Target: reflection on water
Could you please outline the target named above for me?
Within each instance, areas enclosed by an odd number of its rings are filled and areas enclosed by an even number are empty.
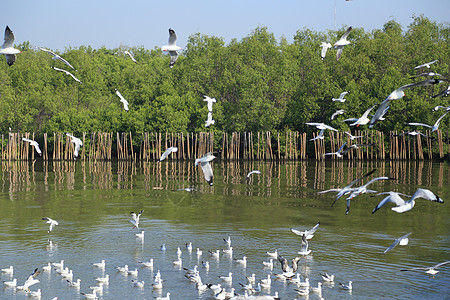
[[[255,273],[258,279],[282,272],[277,261],[272,272],[262,267],[262,261],[267,261],[266,252],[277,249],[289,259],[295,257],[302,241],[290,232],[289,228],[306,229],[321,221],[319,229],[310,243],[311,255],[301,260],[299,271],[304,278],[309,277],[312,285],[317,286],[322,271],[334,274],[339,282],[354,281],[354,289],[351,294],[340,289],[338,284],[323,284],[323,296],[327,299],[370,299],[391,298],[440,299],[449,295],[449,267],[443,267],[434,281],[421,272],[398,272],[403,268],[426,266],[450,259],[448,208],[450,176],[449,164],[420,161],[320,161],[313,160],[281,163],[275,161],[213,162],[214,186],[206,185],[201,169],[189,162],[167,161],[162,163],[89,161],[83,162],[51,162],[40,164],[29,164],[25,162],[2,162],[0,201],[0,268],[15,265],[17,272],[13,275],[22,283],[34,268],[65,259],[68,266],[74,269],[75,278],[82,278],[82,287],[78,290],[69,287],[54,271],[40,274],[40,286],[47,300],[57,295],[62,299],[81,299],[80,292],[89,292],[88,286],[96,284],[93,278],[110,274],[111,283],[100,299],[148,299],[171,292],[173,299],[211,299],[211,291],[199,292],[186,279],[182,268],[173,266],[176,248],[182,247],[183,268],[199,265],[204,283],[218,283],[217,277],[233,272],[235,279],[227,288],[234,287],[241,293],[239,282],[245,283],[245,277]],[[333,194],[317,195],[317,191],[342,186],[376,168],[374,176],[389,176],[398,180],[375,183],[373,188],[381,191],[396,190],[410,195],[419,187],[427,187],[443,198],[446,203],[440,204],[418,199],[415,209],[405,214],[394,213],[387,207],[372,215],[371,210],[381,199],[364,195],[353,200],[350,215],[345,215],[345,200],[338,202],[332,209]],[[138,280],[147,282],[143,289],[133,288],[130,277],[116,273],[114,267],[126,265],[139,270]],[[293,284],[285,281],[274,281],[272,288],[264,293],[279,292],[282,299],[296,298]],[[136,239],[129,222],[129,212],[144,209],[140,226],[145,232],[144,240]],[[209,256],[208,250],[224,249],[223,237],[231,235],[235,254],[215,259]],[[398,246],[386,255],[381,254],[394,240],[408,232],[412,232],[409,246]],[[159,268],[165,281],[163,290],[153,290],[150,285],[153,274]],[[0,288],[0,299],[27,299],[27,294]],[[53,217],[61,223],[48,235],[47,225],[40,219],[45,216]],[[184,249],[186,241],[202,249],[204,254],[200,257]],[[140,267],[139,261],[146,261],[155,258],[154,269]],[[107,269],[92,268],[91,263],[107,259]],[[247,268],[240,266],[232,259],[247,256]],[[255,174],[246,182],[246,174],[252,170],[261,170],[261,175]],[[208,271],[201,267],[201,260],[208,260],[212,266]],[[194,192],[176,191],[188,187],[196,188]],[[165,242],[168,251],[163,252],[158,249]],[[0,273],[1,281],[13,279]],[[310,294],[310,299],[318,299],[318,295]]]

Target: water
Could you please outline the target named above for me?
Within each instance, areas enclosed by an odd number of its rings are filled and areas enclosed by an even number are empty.
[[[245,277],[255,273],[258,281],[269,274],[281,273],[280,264],[276,261],[273,271],[263,268],[262,261],[268,261],[266,251],[277,250],[290,261],[300,249],[301,239],[290,232],[289,228],[308,229],[320,221],[321,225],[310,243],[312,254],[301,260],[299,270],[315,287],[321,279],[320,272],[336,275],[335,285],[324,284],[322,295],[325,299],[445,299],[450,297],[450,265],[442,267],[434,280],[421,271],[401,272],[403,268],[430,266],[450,259],[449,220],[450,172],[448,163],[410,162],[331,162],[321,163],[313,161],[290,163],[213,163],[215,184],[211,187],[205,183],[201,171],[192,164],[168,161],[161,164],[154,163],[64,162],[51,164],[3,163],[0,178],[0,268],[14,265],[14,275],[0,274],[1,281],[17,279],[20,286],[35,268],[64,259],[65,265],[74,270],[74,279],[82,279],[80,289],[70,287],[55,271],[45,272],[36,277],[41,281],[30,290],[42,289],[42,299],[84,299],[80,292],[89,293],[89,286],[95,285],[95,277],[110,274],[110,283],[99,299],[152,299],[170,292],[172,299],[213,299],[210,289],[200,293],[184,276],[185,272],[172,264],[179,246],[182,251],[183,267],[192,268],[198,264],[203,283],[220,283],[219,277],[233,272],[233,284],[221,283],[229,290],[232,286],[239,293],[243,293],[239,283],[246,283]],[[352,201],[349,215],[345,215],[345,199],[340,199],[332,209],[333,194],[315,195],[316,191],[344,185],[374,168],[378,169],[373,176],[396,177],[396,181],[376,182],[371,188],[381,191],[396,190],[410,195],[419,187],[427,187],[444,199],[444,204],[419,199],[413,210],[403,214],[392,212],[390,203],[372,215],[372,210],[382,198],[363,195]],[[277,291],[282,299],[295,299],[295,285],[276,280],[272,275],[272,287],[261,294],[273,294]],[[144,209],[140,225],[145,234],[143,243],[133,235],[139,231],[131,228],[129,212]],[[207,251],[226,248],[223,238],[231,236],[234,256],[223,255],[217,260],[209,255]],[[0,288],[0,299],[29,299],[26,293],[9,288]],[[394,240],[411,231],[409,246],[398,246],[386,254],[382,253]],[[115,267],[127,264],[140,272],[137,278],[116,273]],[[153,290],[151,286],[153,275],[157,270],[161,270],[164,286],[162,290]],[[49,234],[43,216],[59,220],[59,225]],[[244,183],[245,173],[258,168],[263,174],[253,176],[248,184]],[[339,288],[338,281],[347,283],[353,281],[354,290],[350,293]],[[142,268],[137,262],[155,259],[154,269]],[[94,268],[91,264],[106,259],[106,270]],[[231,258],[241,258],[245,255],[248,261],[246,269]],[[131,286],[132,279],[146,282],[143,289]],[[196,192],[173,191],[183,187],[196,187]],[[189,254],[185,247],[186,242],[193,242],[194,251]],[[202,266],[200,261],[209,261],[211,266],[208,272]],[[204,251],[200,258],[194,253],[197,246]],[[315,293],[310,295],[302,298],[320,299]],[[159,248],[164,242],[167,248],[164,253]]]

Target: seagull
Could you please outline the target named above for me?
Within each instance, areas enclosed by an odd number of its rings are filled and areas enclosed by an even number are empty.
[[[1,271],[3,273],[9,274],[13,274],[14,270],[14,268],[15,267],[11,266],[8,268],[2,268]]]
[[[67,75],[71,76],[75,81],[81,84],[83,83],[76,77],[71,73],[63,69],[62,69],[55,67],[52,66],[51,68],[57,71],[63,72]]]
[[[93,292],[90,294],[85,293],[81,293],[81,295],[82,295],[87,299],[98,299],[97,294],[96,296],[96,292],[94,289]]]
[[[320,46],[321,48],[322,46],[321,53],[321,57],[323,61],[326,55],[327,50],[332,47],[331,43],[322,42]]]
[[[386,253],[391,250],[399,244],[402,245],[407,245],[409,241],[408,237],[412,232],[409,233],[399,238],[395,239],[395,241],[382,253]]]
[[[421,123],[406,123],[409,125],[420,126],[424,126],[432,129],[431,132],[432,132],[436,131],[439,127],[441,119],[446,116],[449,111],[447,111],[439,118],[438,118],[434,125],[429,125]]]
[[[91,290],[96,292],[97,293],[101,293],[99,294],[103,293],[103,287],[104,283],[99,282],[97,286],[91,286],[89,287]]]
[[[161,156],[159,160],[159,162],[161,162],[169,155],[173,152],[177,152],[178,150],[178,148],[176,147],[169,147]]]
[[[274,252],[266,252],[266,254],[270,257],[279,259],[278,258],[279,255],[276,249]]]
[[[229,248],[231,247],[231,238],[229,235],[226,240],[225,238],[223,239],[225,243],[226,243]]]
[[[74,159],[75,161],[79,154],[79,150],[81,146],[83,146],[82,140],[68,133],[66,133],[67,136],[71,138],[71,142],[74,143]]]
[[[370,118],[369,120],[368,116],[370,112],[376,105],[373,105],[372,107],[365,111],[363,115],[353,123],[348,125],[350,126],[354,126],[359,127],[361,125],[365,125],[369,123],[370,122]]]
[[[258,170],[254,170],[250,172],[249,172],[246,177],[246,181],[247,181],[249,180],[251,175],[254,174],[260,174],[262,173]]]
[[[169,37],[168,44],[163,46],[162,46],[161,50],[164,51],[168,51],[169,54],[171,58],[170,61],[170,68],[172,68],[177,60],[178,56],[178,51],[182,50],[181,47],[177,46],[176,45],[177,36],[174,30],[170,28],[169,31]]]
[[[33,145],[37,153],[41,156],[42,156],[42,152],[40,148],[39,147],[38,141],[37,143],[36,141],[26,138],[22,138],[23,141],[28,142],[29,142],[32,147]]]
[[[321,130],[322,129],[327,129],[335,131],[339,131],[338,130],[330,126],[323,123],[319,123],[309,122],[310,123],[305,123],[305,124],[313,126],[316,126],[316,128]]]
[[[143,267],[152,268],[153,268],[153,264],[154,260],[153,258],[151,259],[149,260],[151,261],[145,262],[138,262],[138,263],[142,264]]]
[[[444,97],[448,97],[450,94],[450,85],[447,87],[448,88],[435,95],[431,96],[431,98],[442,97],[440,96]]]
[[[123,54],[129,56],[132,61],[137,64],[137,62],[133,56],[130,52],[125,50],[126,51],[119,51],[115,53],[114,54],[114,55],[119,54]]]
[[[105,268],[105,260],[103,260],[99,263],[93,263],[91,264],[95,267],[101,268]]]
[[[337,116],[344,113],[346,111],[342,109],[339,110],[336,111],[336,112],[332,114],[331,119],[332,120]]]
[[[432,110],[435,111],[436,111],[440,109],[441,108],[445,109],[446,111],[450,111],[450,105],[446,107],[444,106],[437,106]]]
[[[139,221],[140,217],[142,214],[144,210],[142,210],[137,214],[133,212],[130,212],[130,214],[132,218],[129,222],[133,224],[133,226],[134,224],[133,229],[136,228],[140,229],[139,228]]]
[[[352,29],[351,25],[347,30],[341,37],[333,46],[337,48],[337,52],[336,57],[338,61],[341,56],[342,52],[345,45],[349,45],[351,42],[347,40],[347,38],[350,33]]]
[[[200,163],[205,179],[208,183],[208,184],[212,186],[213,184],[213,171],[211,166],[209,162],[216,158],[212,153],[213,152],[208,152],[200,158],[195,160],[195,165],[199,165],[197,164]]]
[[[39,280],[35,279],[40,273],[40,271],[36,268],[33,273],[32,272],[26,281],[25,281],[24,285],[19,288],[18,286],[17,288],[22,290],[26,290],[30,291],[29,288],[31,286],[35,284],[40,282]]]
[[[363,138],[365,136],[354,136],[349,132],[343,132],[348,135],[352,141],[355,139],[359,138]]]
[[[341,93],[339,97],[340,98],[332,98],[333,103],[335,101],[341,102],[341,103],[346,101],[346,99],[344,99],[345,95],[348,95],[346,94],[350,93],[350,91],[345,91]]]
[[[231,282],[232,280],[232,274],[234,273],[230,272],[229,272],[228,276],[218,276],[221,280],[227,282]]]
[[[209,269],[209,262],[207,261],[202,261],[202,264],[203,266],[206,270],[207,272]]]
[[[166,251],[166,248],[165,244],[164,244],[160,246],[160,250],[162,251]]]
[[[50,224],[49,227],[48,233],[49,233],[53,230],[54,226],[58,225],[60,224],[56,221],[50,218],[46,217],[44,218],[42,218],[42,220],[46,220],[47,221],[46,223]]]
[[[193,250],[192,246],[192,242],[188,242],[190,243],[186,243],[186,249],[189,251],[187,252],[192,252],[192,248]]]
[[[320,296],[322,292],[322,284],[323,283],[319,282],[317,287],[310,287],[310,289],[314,292],[319,294]]]
[[[342,288],[346,290],[352,290],[352,281],[349,281],[348,285],[346,285],[342,283],[339,282],[339,283],[341,287]]]
[[[6,59],[7,65],[12,66],[16,60],[16,54],[21,53],[21,51],[14,48],[13,49],[15,37],[13,33],[9,26],[6,26],[4,36],[4,42],[1,49],[0,50],[0,54],[4,54]]]
[[[159,300],[170,300],[170,293],[169,291],[166,295],[166,297],[157,297],[154,299]]]
[[[251,276],[246,276],[246,278],[249,284],[255,284],[256,282],[256,274],[254,273],[253,272]]]
[[[173,265],[177,266],[181,266],[182,264],[182,258],[178,257],[175,261],[171,262],[173,263]]]
[[[66,280],[69,284],[69,286],[74,287],[80,287],[81,285],[81,279],[78,278],[77,281]]]
[[[309,141],[313,141],[319,139],[323,140],[324,139],[324,135],[323,134],[325,129],[321,129],[321,130],[317,136],[309,140]]]
[[[327,282],[333,282],[334,280],[335,275],[330,275],[325,272],[326,273],[321,274],[323,273],[320,274],[323,280]]]
[[[391,209],[399,213],[402,213],[410,210],[414,207],[416,198],[423,198],[435,202],[442,203],[444,202],[439,196],[430,191],[431,190],[419,188],[410,198],[408,201],[403,200],[399,195],[408,196],[406,195],[394,192],[387,192],[376,194],[379,195],[386,194],[390,195],[386,197],[373,209],[372,213],[374,213],[383,206],[387,203],[390,202],[394,203],[397,206],[392,208]]]
[[[208,96],[204,95],[204,97],[203,101],[207,101],[207,107],[209,112],[212,112],[212,109],[213,103],[216,103],[216,99],[215,98],[211,98]]]
[[[264,268],[268,268],[273,269],[273,258],[271,258],[270,257],[269,262],[263,261],[263,264]]]
[[[415,131],[407,131],[396,135],[395,134],[392,136],[402,136],[406,134],[408,134],[412,136],[415,136],[420,135],[425,137],[428,138],[428,136],[419,132]]]
[[[339,151],[331,153],[327,153],[323,154],[326,156],[327,155],[335,155],[340,158],[340,157],[344,156],[342,154],[343,147],[346,145],[346,141],[345,143],[341,145],[341,147],[337,150]]]
[[[3,281],[3,282],[6,287],[16,287],[17,285],[17,280],[16,278],[11,281]]]
[[[128,271],[127,275],[133,276],[137,277],[138,275],[138,270],[136,267],[134,271],[132,270]]]
[[[425,67],[430,68],[430,65],[437,62],[439,60],[434,60],[434,61],[422,64],[415,67],[413,68],[415,69],[419,69]]]
[[[124,267],[117,266],[116,269],[118,272],[124,273],[128,274],[128,265],[124,265]]]
[[[308,240],[313,238],[314,234],[318,228],[320,224],[320,222],[317,222],[317,223],[314,227],[309,230],[301,231],[291,228],[290,230],[295,234],[301,236],[306,235],[306,239]]]
[[[145,231],[143,230],[142,229],[141,233],[137,233],[135,234],[136,238],[143,239],[144,239],[144,237]]]
[[[243,265],[245,268],[247,264],[247,257],[245,256],[244,255],[242,259],[236,259],[236,263]]]
[[[35,297],[40,298],[42,294],[41,293],[41,289],[36,290],[38,291],[33,291],[30,293],[30,297]]]
[[[124,107],[124,110],[128,112],[129,110],[128,106],[129,104],[128,102],[122,95],[118,90],[119,89],[115,89],[115,91],[116,95],[120,98],[120,102],[122,102]]]
[[[308,249],[309,244],[306,238],[306,234],[305,233],[302,235],[302,239],[301,250],[297,253],[300,255],[304,256],[308,255],[313,251]]]
[[[228,249],[222,249],[222,252],[225,254],[232,255],[233,253],[233,247],[229,247]]]
[[[348,185],[343,188],[331,189],[318,192],[316,193],[318,194],[322,194],[330,192],[338,192],[337,197],[336,195],[336,200],[340,198],[343,195],[350,193],[353,189],[354,188],[351,188],[354,184],[371,175],[377,170],[375,169],[358,178],[349,183]],[[333,202],[333,204],[332,207],[334,204]]]
[[[145,282],[143,281],[139,281],[141,282],[134,280],[132,280],[132,283],[134,287],[136,287],[143,288],[145,284]]]
[[[309,295],[309,289],[294,289],[298,294],[299,295],[304,296]]]
[[[287,278],[289,278],[295,276],[295,274],[298,268],[298,262],[300,261],[301,257],[296,257],[293,259],[292,260],[292,266],[289,266],[287,259],[279,255],[278,254],[278,259],[281,264],[282,272],[283,270],[283,275]]]
[[[270,288],[272,282],[270,274],[268,274],[267,277],[267,279],[261,279],[261,286],[264,288]]]
[[[52,263],[53,266],[58,269],[63,269],[64,267],[64,260],[62,260],[58,263]]]
[[[413,79],[419,77],[426,77],[437,76],[441,76],[442,78],[442,75],[434,72],[424,72],[426,73],[421,73],[421,74],[410,77],[410,79]]]
[[[52,59],[55,60],[59,60],[76,71],[74,67],[66,60],[57,54],[53,52],[50,50],[40,47],[38,47],[38,49],[48,53],[52,55]]]
[[[99,277],[95,278],[96,281],[100,283],[107,284],[109,283],[109,276],[108,274],[103,277]]]
[[[423,81],[417,82],[402,86],[398,88],[389,94],[386,98],[379,106],[377,110],[370,121],[369,128],[372,128],[382,117],[386,112],[387,108],[389,107],[390,101],[395,100],[402,99],[405,95],[404,90],[415,87],[422,86],[427,86],[440,83],[443,80],[433,79],[428,79]]]
[[[47,265],[42,267],[43,271],[48,272],[52,271],[51,270],[51,265],[49,262]]]
[[[155,279],[155,280],[152,284],[153,289],[162,289],[163,287],[163,280],[161,279]]]
[[[435,275],[440,272],[437,270],[436,269],[442,266],[450,263],[450,261],[444,261],[446,262],[439,263],[433,266],[429,267],[421,267],[409,269],[403,269],[400,271],[405,271],[422,270],[426,270],[425,274],[426,273],[430,275],[433,275],[433,277],[434,279],[434,274]]]
[[[207,119],[205,123],[205,127],[209,127],[211,125],[215,124],[215,120],[212,119],[212,112],[208,112]]]
[[[220,250],[217,250],[213,251],[209,250],[210,255],[214,257],[219,258],[220,256]]]

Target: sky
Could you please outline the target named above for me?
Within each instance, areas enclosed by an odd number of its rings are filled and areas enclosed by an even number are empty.
[[[336,29],[350,26],[363,28],[367,31],[382,28],[383,24],[390,20],[396,20],[406,31],[414,16],[422,15],[438,23],[449,22],[450,0],[444,0],[308,0],[285,1],[281,0],[228,0],[224,1],[206,0],[178,0],[162,1],[140,0],[88,0],[16,0],[4,2],[0,7],[0,33],[7,25],[14,31],[16,45],[28,40],[34,46],[45,47],[63,52],[70,48],[76,48],[80,46],[90,46],[96,49],[102,47],[113,49],[121,46],[153,48],[167,44],[169,27],[176,31],[178,38],[177,45],[184,47],[190,35],[197,33],[220,37],[228,44],[234,38],[239,40],[249,35],[257,26],[266,26],[269,32],[273,33],[278,40],[283,36],[291,43],[297,30],[308,29],[324,32],[334,29],[334,9],[336,3]]]

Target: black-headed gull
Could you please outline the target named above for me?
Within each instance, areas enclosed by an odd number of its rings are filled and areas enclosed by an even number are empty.
[[[433,132],[437,130],[439,128],[440,122],[442,119],[443,118],[447,115],[449,111],[447,111],[440,117],[439,117],[433,125],[431,125],[420,123],[410,122],[412,123],[406,123],[409,125],[418,126],[422,126],[427,127],[433,130],[430,131]]]
[[[352,29],[351,25],[337,42],[333,46],[337,48],[336,59],[338,60],[340,59],[343,49],[343,48],[345,45],[349,45],[351,42],[347,40],[347,38],[350,33]]]
[[[344,153],[342,152],[345,145],[346,145],[346,141],[345,143],[341,145],[341,146],[338,150],[338,151],[330,153],[326,153],[324,154],[325,156],[330,155],[335,155],[340,158],[340,157],[344,156],[342,154]]]
[[[392,136],[402,136],[406,134],[413,136],[415,136],[420,135],[425,137],[428,138],[428,136],[422,133],[415,131],[407,131],[399,134],[395,134]]]
[[[149,268],[153,268],[154,263],[154,259],[153,258],[151,259],[147,262],[137,262],[140,264],[144,267]]]
[[[94,291],[93,289],[92,293],[81,293],[81,295],[82,295],[87,299],[98,299],[95,289]]]
[[[302,296],[306,296],[309,295],[309,289],[294,289],[294,291],[296,291],[298,295]]]
[[[219,278],[220,279],[225,282],[232,282],[232,277],[233,273],[231,271],[230,273],[229,271],[228,276],[218,276]]]
[[[273,269],[273,258],[270,258],[268,262],[264,261],[262,262],[265,269],[266,268]]]
[[[450,94],[450,85],[447,87],[448,88],[444,90],[435,95],[431,96],[431,98],[442,97],[448,97]]]
[[[223,239],[225,243],[226,243],[229,248],[231,247],[231,241],[232,243],[231,238],[229,235],[225,240],[225,238]]]
[[[342,103],[346,101],[346,99],[344,97],[349,93],[351,92],[350,91],[346,91],[342,92],[339,96],[339,98],[332,98],[333,103],[335,101],[340,102]]]
[[[68,283],[70,287],[80,287],[81,285],[81,279],[78,278],[77,281],[67,280],[66,280]]]
[[[322,129],[326,129],[335,131],[339,131],[338,130],[330,126],[323,123],[311,122],[305,123],[307,125],[315,126],[316,128],[321,130]]]
[[[216,158],[212,153],[213,152],[208,152],[200,158],[195,160],[195,165],[197,165],[200,163],[205,179],[208,183],[208,184],[212,186],[213,184],[213,173],[212,168],[209,162]]]
[[[82,140],[68,133],[66,133],[67,136],[71,138],[71,142],[74,143],[74,160],[76,160],[78,158],[79,152],[80,147],[83,146]]]
[[[295,234],[301,236],[306,235],[306,239],[312,239],[320,224],[320,222],[316,222],[318,223],[312,228],[308,230],[301,231],[291,228],[290,230]]]
[[[363,138],[365,136],[354,136],[349,132],[343,132],[348,135],[352,141],[355,139],[359,138]]]
[[[128,112],[129,110],[129,106],[128,108],[129,103],[122,95],[118,90],[119,89],[115,89],[115,91],[116,95],[120,98],[120,102],[122,102],[124,107],[124,110]]]
[[[352,290],[352,281],[349,281],[348,285],[344,284],[339,282],[339,283],[341,287],[342,288],[346,290]]]
[[[319,140],[317,139],[323,140],[324,138],[324,130],[326,129],[321,129],[318,135],[315,137],[309,140],[310,141]]]
[[[173,152],[177,152],[178,150],[178,148],[176,147],[169,147],[161,156],[159,160],[159,162],[163,161],[166,158]]]
[[[403,246],[403,245],[407,245],[409,241],[408,237],[411,233],[411,232],[399,238],[395,239],[395,241],[382,253],[386,253],[391,250],[399,244]]]
[[[245,256],[244,255],[242,259],[235,259],[236,263],[237,263],[245,267],[247,264],[247,257]]]
[[[37,153],[41,156],[42,156],[42,152],[40,148],[39,147],[38,141],[37,143],[36,141],[26,138],[22,138],[23,141],[30,143],[31,146],[35,146],[34,147]]]
[[[56,225],[60,225],[59,224],[57,221],[47,217],[43,217],[45,218],[42,218],[42,220],[46,220],[47,221],[46,223],[50,224],[49,226],[48,233],[50,233]]]
[[[81,81],[71,73],[69,71],[55,67],[52,66],[51,68],[57,71],[59,71],[65,73],[65,74],[70,76],[77,82],[81,84],[82,84],[82,81]]]
[[[273,252],[271,252],[267,251],[266,253],[269,257],[276,258],[278,259],[279,255],[277,249]]]
[[[55,60],[59,60],[68,66],[75,70],[75,68],[66,60],[57,54],[53,52],[50,50],[40,47],[38,47],[38,49],[48,53],[52,55],[52,59]]]
[[[435,63],[439,60],[435,60],[433,61],[419,65],[413,68],[415,69],[419,69],[424,67],[429,68],[430,68],[430,65]]]
[[[438,106],[434,107],[433,111],[436,111],[442,108],[447,111],[450,111],[450,104],[449,106],[445,107],[447,106]]]
[[[323,283],[319,282],[317,287],[310,287],[311,290],[315,293],[316,293],[320,295],[322,294],[322,284]]]
[[[308,249],[309,245],[309,243],[306,238],[306,234],[304,233],[302,236],[301,250],[298,253],[299,255],[306,256],[310,254],[313,251]]]
[[[213,120],[212,116],[212,112],[208,112],[207,119],[205,122],[205,127],[209,127],[211,125],[215,124],[215,120]]]
[[[123,54],[128,56],[133,62],[137,64],[137,62],[134,57],[130,52],[125,50],[126,51],[119,51],[115,53],[114,54],[114,55],[119,54]]]
[[[99,283],[108,284],[109,282],[109,274],[107,274],[103,277],[98,277],[94,279]]]
[[[3,273],[9,274],[13,274],[14,270],[14,268],[11,264],[11,266],[7,268],[2,268],[1,271]]]
[[[335,117],[339,115],[344,113],[346,111],[342,109],[341,109],[339,110],[338,110],[334,113],[332,114],[331,119],[332,120],[334,120]]]
[[[337,192],[336,199],[338,199],[342,196],[347,194],[353,191],[353,190],[352,186],[356,183],[369,176],[373,174],[376,170],[377,169],[373,169],[373,170],[358,178],[349,183],[348,185],[343,188],[338,188],[326,190],[318,192],[316,193],[318,194],[322,194],[332,192]]]
[[[41,289],[36,290],[38,291],[34,291],[30,292],[29,296],[31,297],[40,298],[41,298],[42,295],[41,290]]]
[[[350,126],[354,126],[359,127],[359,126],[368,124],[370,122],[370,118],[369,120],[368,116],[370,112],[376,105],[373,105],[373,106],[366,110],[362,116],[358,119],[356,119],[354,123],[348,125]]]
[[[17,289],[22,290],[26,290],[30,291],[29,288],[31,286],[35,284],[41,282],[37,279],[35,279],[41,272],[36,268],[33,273],[30,274],[30,275],[25,282],[23,286],[18,286]]]
[[[101,262],[99,263],[93,263],[91,264],[95,267],[101,268],[105,268],[105,260],[101,260]]]
[[[425,270],[425,274],[426,273],[433,276],[434,279],[434,275],[435,275],[440,272],[437,270],[436,269],[440,267],[450,263],[450,261],[444,261],[446,262],[439,263],[433,266],[429,267],[420,267],[409,269],[403,269],[400,271],[408,271],[421,270]]]
[[[322,48],[321,51],[321,58],[323,61],[325,57],[328,49],[332,47],[331,43],[322,42],[320,46]]]
[[[134,287],[136,287],[143,288],[145,284],[145,283],[146,282],[142,281],[133,280],[131,281]]]
[[[133,224],[133,229],[136,228],[140,229],[139,228],[139,221],[140,217],[142,214],[144,210],[143,209],[137,214],[134,212],[130,212],[130,214],[132,218],[129,222]]]
[[[413,79],[419,77],[425,77],[440,76],[442,77],[442,75],[434,72],[427,72],[423,73],[413,76],[410,77],[410,79]]]
[[[168,292],[167,293],[165,297],[157,297],[154,299],[159,300],[170,300],[170,294],[172,293]]]
[[[209,112],[212,112],[212,109],[213,103],[216,103],[216,99],[215,98],[211,98],[208,96],[204,95],[204,99],[202,100],[207,102],[207,107]]]
[[[16,287],[17,285],[17,280],[16,278],[11,281],[3,281],[3,282],[6,287]]]
[[[283,275],[287,278],[289,278],[295,276],[295,274],[298,268],[298,262],[300,261],[301,257],[296,257],[292,259],[292,266],[289,266],[287,259],[279,255],[278,254],[278,259],[281,264],[282,272],[283,270]]]
[[[170,68],[172,68],[177,60],[178,56],[178,51],[182,50],[182,48],[176,45],[177,36],[174,30],[170,28],[169,31],[169,37],[168,44],[161,47],[162,52],[163,51],[167,51],[169,53],[170,57]]]
[[[371,213],[374,213],[387,203],[390,202],[394,203],[397,206],[390,208],[394,211],[401,213],[411,210],[415,205],[415,198],[423,198],[430,201],[435,202],[442,203],[444,202],[439,196],[430,191],[431,190],[419,188],[410,198],[408,201],[403,200],[399,195],[408,196],[403,194],[394,192],[387,192],[376,194],[379,195],[387,194],[390,196],[385,197],[374,209]]]
[[[325,272],[324,273],[320,273],[321,276],[324,281],[328,282],[332,282],[334,281],[335,275],[330,275]]]
[[[0,50],[0,54],[4,54],[6,59],[7,65],[12,66],[16,60],[16,54],[21,53],[21,51],[14,48],[13,49],[15,37],[13,33],[9,26],[6,26],[4,36],[4,42],[1,49]]]
[[[115,269],[119,272],[123,273],[128,274],[128,265],[124,265],[124,267],[117,266]]]

